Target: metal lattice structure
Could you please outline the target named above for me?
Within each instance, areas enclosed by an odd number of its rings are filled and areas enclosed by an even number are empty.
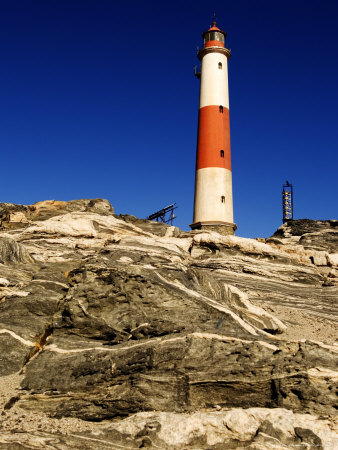
[[[289,181],[285,181],[287,182],[283,185],[282,197],[283,217],[283,223],[284,223],[290,220],[293,220],[293,188],[292,184],[289,183]]]
[[[174,210],[177,208],[176,203],[174,203],[152,214],[147,217],[147,220],[154,220],[154,221],[166,223],[172,225],[173,221],[176,217],[174,214]]]

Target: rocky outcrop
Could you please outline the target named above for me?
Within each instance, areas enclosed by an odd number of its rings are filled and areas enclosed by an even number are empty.
[[[324,252],[327,254],[338,254],[338,220],[318,221],[307,219],[300,219],[287,222],[275,232],[274,236],[281,237],[283,241],[288,240],[293,242],[293,244],[298,244],[306,250],[314,250],[320,252]],[[328,261],[318,265],[326,265]]]
[[[328,231],[338,231],[338,220],[322,220],[300,219],[295,220],[291,220],[282,225],[273,235],[283,238],[291,237],[292,236],[297,237],[301,237],[305,235],[317,232],[325,233]]]
[[[105,215],[114,213],[114,209],[108,201],[103,199],[81,199],[83,200],[61,201],[49,200],[36,203],[33,205],[19,205],[7,203],[0,203],[0,219],[1,229],[26,227],[30,222],[43,220],[70,212],[85,212],[90,211],[101,215]]]
[[[92,423],[66,419],[50,419],[40,418],[39,428],[45,431],[36,431],[36,425],[32,417],[28,417],[18,430],[14,432],[4,430],[0,435],[0,448],[18,448],[23,449],[40,448],[59,449],[68,448],[73,450],[92,449],[141,448],[148,447],[164,449],[237,449],[264,450],[272,448],[289,450],[290,448],[313,449],[332,449],[336,447],[338,435],[332,428],[335,424],[326,418],[317,419],[307,414],[296,414],[289,410],[281,409],[250,408],[245,410],[239,409],[212,411],[200,411],[189,414],[162,412],[148,412],[138,413],[123,420],[100,423]]]
[[[13,263],[33,263],[34,261],[25,248],[14,240],[9,238],[2,238],[0,241],[0,264]]]
[[[327,448],[332,439],[336,406],[337,361],[336,328],[338,285],[336,234],[336,221],[319,222],[297,221],[284,225],[269,239],[254,240],[202,231],[182,232],[178,228],[125,215],[117,217],[108,201],[98,199],[67,202],[42,202],[29,206],[0,204],[0,402],[4,409],[0,421],[0,445],[43,446],[53,441],[56,448],[112,448],[115,444],[129,447],[196,448],[265,448],[269,445]],[[173,438],[169,427],[178,429]]]

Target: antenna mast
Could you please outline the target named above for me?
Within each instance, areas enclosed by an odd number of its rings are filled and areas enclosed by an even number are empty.
[[[290,220],[293,220],[293,188],[292,184],[289,183],[289,181],[285,181],[287,182],[283,185],[282,196],[283,218],[283,223],[284,223]]]
[[[216,25],[216,13],[214,10],[212,21],[212,26],[215,27]]]

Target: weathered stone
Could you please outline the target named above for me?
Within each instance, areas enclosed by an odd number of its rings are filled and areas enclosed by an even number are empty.
[[[331,254],[327,255],[328,264],[331,266],[338,267],[338,253],[333,253],[335,254]]]
[[[21,245],[14,240],[6,237],[0,237],[0,263],[30,263],[34,262],[33,258],[30,255],[23,245]]]
[[[329,431],[330,417],[325,425],[309,414],[334,414],[336,410],[336,322],[338,289],[334,250],[337,221],[294,221],[282,227],[275,238],[255,240],[223,235],[210,231],[181,232],[177,228],[128,216],[115,216],[109,202],[99,199],[66,202],[48,201],[29,206],[0,204],[0,279],[0,322],[0,403],[6,408],[0,419],[3,430],[21,430],[21,434],[0,433],[0,447],[7,448],[16,444],[30,448],[54,440],[60,448],[97,448],[110,446],[176,448],[263,448],[274,445],[284,448],[296,445],[325,447],[332,437]],[[9,394],[5,381],[21,371],[21,383]],[[65,435],[68,424],[73,424],[77,439]],[[305,420],[295,413],[308,413]],[[39,432],[36,423],[43,424]]]
[[[291,220],[282,225],[273,235],[277,237],[279,236],[286,237],[286,234],[290,234],[293,236],[302,236],[308,233],[320,232],[324,231],[328,229],[333,230],[338,230],[338,220],[326,220],[326,221],[306,219],[298,219],[296,220]]]
[[[142,230],[153,234],[159,236],[169,236],[176,237],[180,235],[180,231],[179,228],[170,225],[162,222],[157,222],[144,219],[140,219],[132,215],[124,214],[115,217],[122,219],[125,222],[135,225]]]
[[[41,421],[43,431],[35,431],[33,417],[29,416],[19,423],[20,417],[16,421],[17,432],[9,433],[6,428],[0,434],[0,448],[11,448],[12,444],[20,446],[15,448],[91,449],[124,448],[142,448],[147,446],[151,448],[190,449],[206,448],[215,450],[243,448],[265,450],[269,448],[287,449],[294,448],[314,449],[319,448],[331,450],[335,447],[337,436],[328,419],[319,419],[308,415],[294,414],[290,411],[280,408],[271,410],[260,408],[252,408],[247,410],[239,409],[220,411],[216,412],[211,410],[187,414],[163,412],[151,412],[139,413],[122,420],[92,424],[79,421],[67,422],[50,418],[48,422]],[[67,430],[67,434],[61,434],[60,423]]]
[[[313,233],[308,233],[300,238],[299,244],[306,248],[311,248],[321,250],[325,250],[329,253],[334,253],[338,251],[338,228],[334,231],[329,231]]]

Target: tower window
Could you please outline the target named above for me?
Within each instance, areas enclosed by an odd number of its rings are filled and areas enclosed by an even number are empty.
[[[223,158],[224,158],[224,150],[220,150],[220,157]]]
[[[222,64],[220,61],[218,64],[218,69],[222,69]]]
[[[221,104],[219,107],[219,112],[222,113],[223,113],[223,107]]]
[[[221,202],[224,203],[225,203],[225,196],[221,196]]]

